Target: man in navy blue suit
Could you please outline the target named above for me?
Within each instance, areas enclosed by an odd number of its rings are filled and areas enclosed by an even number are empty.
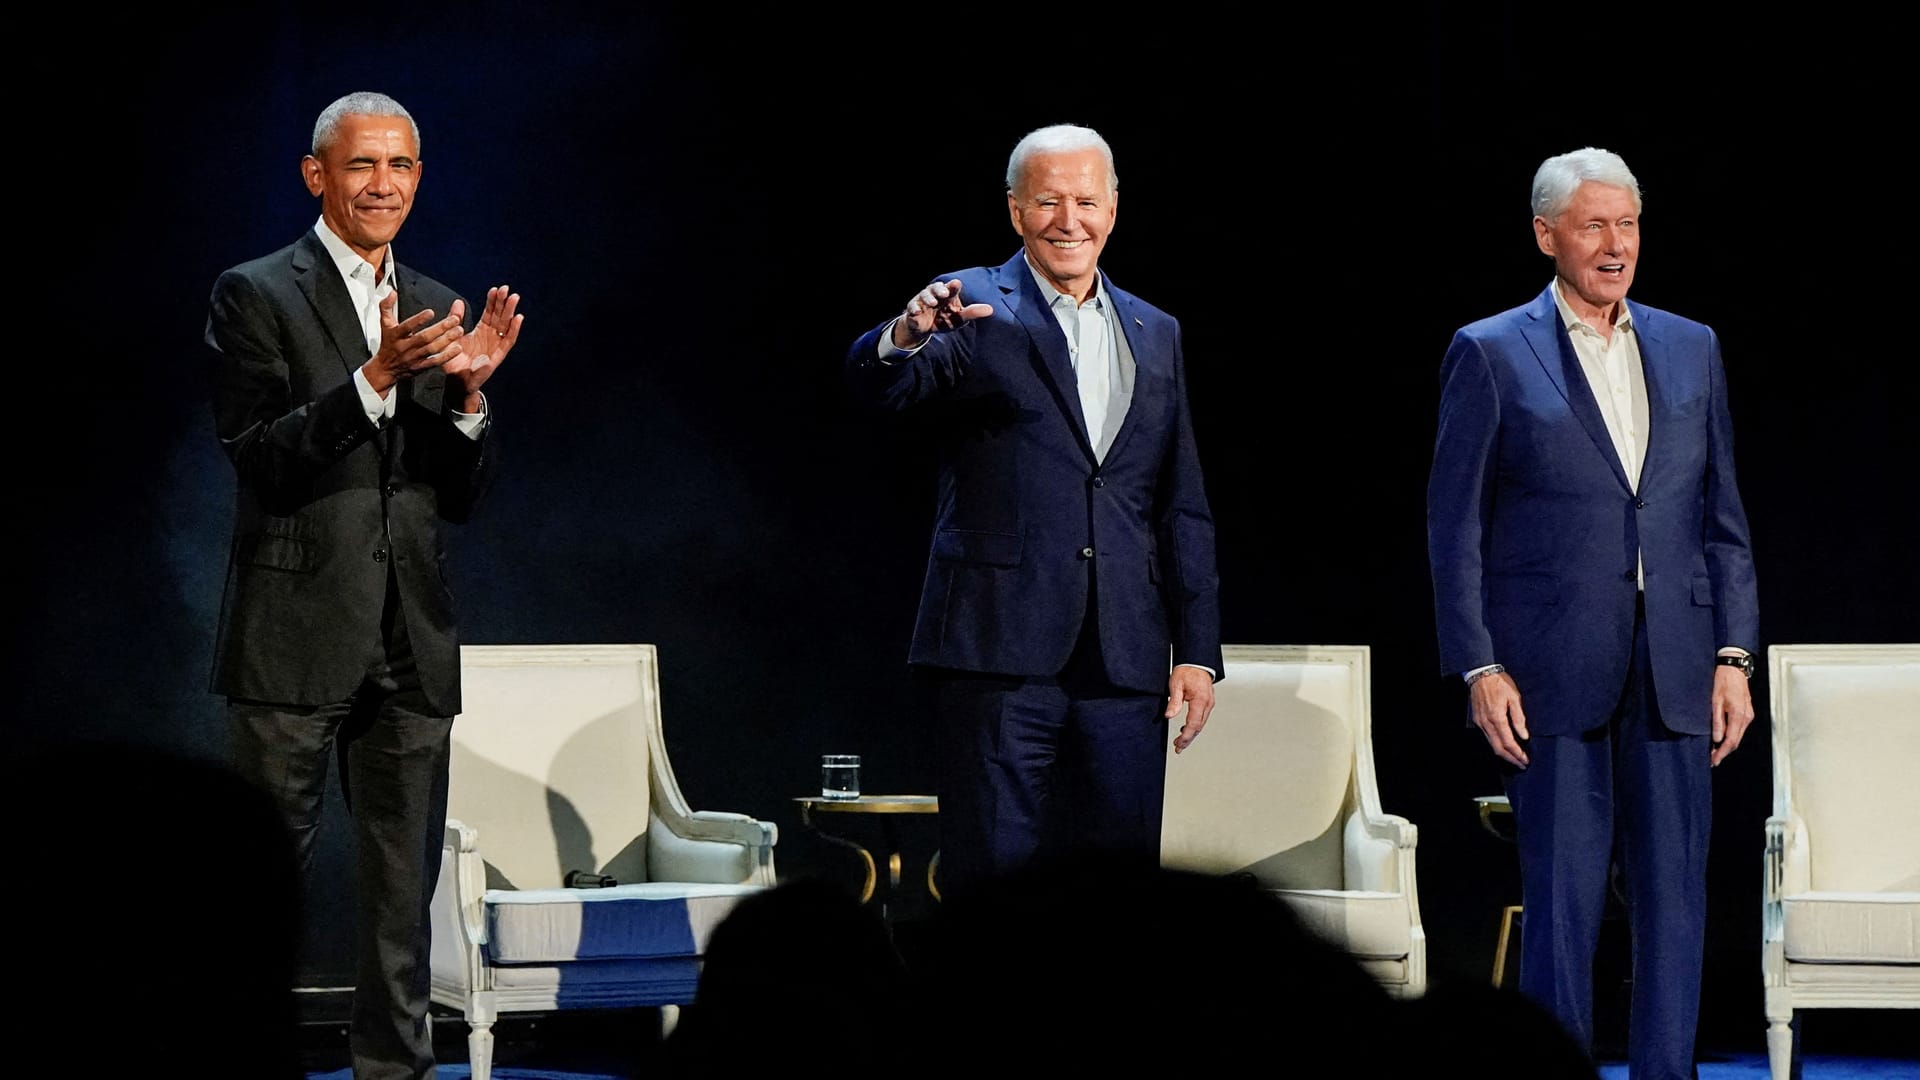
[[[1753,561],[1735,476],[1725,380],[1716,333],[1699,323],[1627,300],[1639,249],[1640,189],[1623,160],[1590,147],[1546,160],[1533,179],[1532,199],[1537,246],[1554,261],[1555,279],[1532,302],[1459,329],[1444,359],[1438,432],[1428,494],[1428,529],[1442,670],[1467,678],[1472,718],[1499,759],[1516,821],[1524,904],[1520,990],[1545,1006],[1590,1053],[1592,1042],[1592,968],[1612,858],[1619,857],[1628,902],[1634,977],[1628,1065],[1635,1080],[1692,1076],[1705,921],[1705,873],[1711,805],[1710,771],[1738,746],[1754,714],[1748,688],[1758,631]]]
[[[1013,150],[1006,175],[1008,211],[1023,248],[1004,264],[943,275],[911,297],[899,314],[856,340],[846,364],[855,394],[880,408],[901,411],[934,440],[938,458],[937,520],[910,655],[943,742],[940,784],[943,889],[953,890],[1055,855],[1094,853],[1135,864],[1157,865],[1169,721],[1185,713],[1173,750],[1183,751],[1205,724],[1222,671],[1213,527],[1190,423],[1179,324],[1165,313],[1116,287],[1097,267],[1117,212],[1117,177],[1108,143],[1092,129],[1061,124],[1030,132]]]

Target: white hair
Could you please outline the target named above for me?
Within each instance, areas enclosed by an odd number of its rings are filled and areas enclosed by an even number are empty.
[[[1603,149],[1587,147],[1549,158],[1539,166],[1532,184],[1531,201],[1534,214],[1551,222],[1567,209],[1580,185],[1585,182],[1596,182],[1625,189],[1631,194],[1635,214],[1641,213],[1642,199],[1637,180],[1619,155]]]
[[[1010,155],[1006,175],[1007,190],[1012,193],[1028,160],[1036,154],[1051,153],[1068,153],[1097,149],[1103,155],[1107,168],[1110,192],[1117,192],[1118,179],[1110,146],[1099,133],[1090,128],[1067,124],[1060,124],[1041,128],[1030,132],[1020,140]]]
[[[377,92],[362,91],[348,94],[335,100],[320,113],[314,128],[311,149],[311,154],[317,157],[335,140],[340,122],[349,115],[396,117],[405,119],[411,128],[417,156],[420,145],[420,133],[417,125],[407,110],[391,97]]]

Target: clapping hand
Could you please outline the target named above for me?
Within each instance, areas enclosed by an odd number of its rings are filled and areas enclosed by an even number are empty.
[[[381,340],[378,349],[362,368],[371,387],[383,396],[398,381],[432,368],[449,364],[462,356],[462,326],[463,308],[457,299],[450,314],[436,322],[432,309],[422,310],[402,321],[396,319],[398,294],[390,291],[378,304]]]
[[[461,354],[443,363],[443,368],[464,397],[462,412],[477,413],[482,409],[480,389],[516,344],[524,319],[516,310],[521,297],[503,285],[489,289],[484,309],[474,329],[467,334]],[[456,315],[463,312],[463,301],[455,300],[454,307]]]

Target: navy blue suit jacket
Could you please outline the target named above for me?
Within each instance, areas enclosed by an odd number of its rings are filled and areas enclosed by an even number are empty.
[[[1179,324],[1167,314],[1102,279],[1137,365],[1132,402],[1103,462],[1096,461],[1087,433],[1066,341],[1020,252],[1000,267],[968,269],[938,279],[961,280],[964,300],[992,304],[993,315],[932,336],[914,355],[882,364],[877,345],[892,320],[860,337],[848,355],[847,372],[855,394],[872,405],[911,413],[937,443],[938,481],[935,530],[909,657],[911,663],[958,670],[1025,676],[1053,675],[1065,667],[1092,602],[1108,677],[1118,687],[1164,692],[1171,663],[1195,663],[1222,674],[1214,533],[1189,417]]]
[[[1637,491],[1629,484],[1549,289],[1529,303],[1458,330],[1443,362],[1439,426],[1428,493],[1428,534],[1442,672],[1459,672],[1499,661],[1512,675],[1522,695],[1531,734],[1556,736],[1606,724],[1625,685],[1634,627],[1636,551],[1644,559],[1646,620],[1658,707],[1668,728],[1683,733],[1708,733],[1714,656],[1722,645],[1758,650],[1757,601],[1747,522],[1736,485],[1725,381],[1717,338],[1710,327],[1628,300],[1649,394],[1649,440]]]

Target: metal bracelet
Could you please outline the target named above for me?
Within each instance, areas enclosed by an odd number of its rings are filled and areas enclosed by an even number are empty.
[[[1496,663],[1469,676],[1466,681],[1469,687],[1484,677],[1491,675],[1506,672],[1504,666]]]

